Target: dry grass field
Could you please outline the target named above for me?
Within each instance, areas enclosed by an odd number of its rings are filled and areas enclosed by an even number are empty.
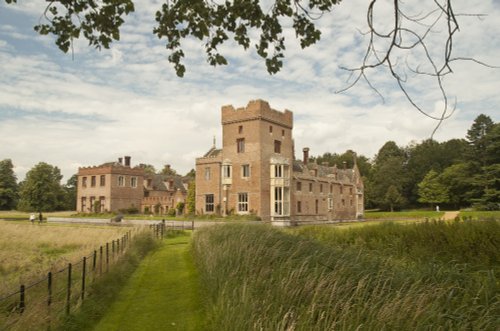
[[[99,246],[123,236],[125,232],[131,229],[127,227],[59,225],[43,223],[39,224],[32,224],[28,222],[14,222],[0,221],[0,296],[18,289],[19,284],[25,284],[45,276],[49,270],[61,268],[71,262],[91,253],[95,249],[99,248]]]

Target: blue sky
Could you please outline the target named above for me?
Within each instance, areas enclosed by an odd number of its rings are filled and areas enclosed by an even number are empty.
[[[126,19],[119,42],[114,43],[109,50],[98,51],[88,47],[84,40],[75,42],[73,55],[60,52],[50,37],[37,35],[33,30],[44,8],[45,1],[29,0],[11,6],[0,1],[0,159],[12,158],[19,180],[35,164],[42,161],[58,166],[67,179],[81,166],[97,165],[125,155],[132,155],[132,164],[149,163],[159,169],[167,163],[183,174],[193,168],[195,158],[204,154],[210,148],[214,136],[221,146],[220,106],[230,104],[240,108],[253,99],[266,99],[274,109],[281,110],[288,109],[294,112],[294,137],[297,152],[307,145],[313,155],[350,149],[371,158],[386,141],[393,140],[402,145],[428,138],[436,124],[413,109],[384,71],[371,72],[369,78],[385,97],[384,103],[366,84],[360,84],[342,94],[334,93],[348,85],[348,73],[339,68],[359,66],[367,40],[358,31],[366,31],[366,0],[345,1],[317,22],[323,32],[321,42],[302,51],[289,26],[285,31],[287,49],[284,67],[278,75],[268,76],[263,63],[252,48],[247,53],[230,43],[221,49],[230,62],[230,66],[214,68],[205,63],[202,42],[192,39],[185,41],[187,72],[184,78],[178,78],[168,62],[164,42],[153,35],[154,15],[162,1],[148,0],[136,1],[136,12]],[[444,83],[452,100],[458,100],[454,116],[445,121],[434,137],[439,141],[464,137],[474,118],[483,112],[498,122],[500,117],[500,69],[490,69],[469,62],[453,63],[454,74],[446,76]],[[500,6],[493,1],[474,0],[455,2],[455,13],[488,14],[484,18],[457,16],[460,28],[455,44],[455,56],[471,57],[495,65],[500,65],[500,19]],[[432,114],[438,114],[442,106],[434,84],[427,79],[416,79],[410,82],[413,95]],[[431,49],[438,50],[440,28],[437,28]],[[381,7],[379,14],[390,13],[390,7]]]

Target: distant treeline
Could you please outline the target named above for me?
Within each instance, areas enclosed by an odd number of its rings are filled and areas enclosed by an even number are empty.
[[[433,207],[437,204],[443,207],[456,208],[473,207],[480,210],[500,210],[500,123],[494,123],[491,118],[485,115],[479,115],[467,132],[465,139],[452,139],[441,143],[431,139],[401,147],[395,142],[389,141],[384,144],[372,160],[351,150],[341,154],[326,153],[313,159],[319,164],[326,161],[331,166],[342,167],[344,162],[351,168],[355,159],[364,179],[366,208],[375,208],[387,210],[426,206]]]

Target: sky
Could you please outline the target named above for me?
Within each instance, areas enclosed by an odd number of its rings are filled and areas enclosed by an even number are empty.
[[[155,14],[163,2],[156,0],[135,0],[136,12],[126,17],[119,41],[100,51],[88,46],[85,40],[75,40],[72,54],[59,51],[52,36],[39,36],[32,27],[40,22],[46,1],[26,0],[12,6],[0,0],[0,159],[11,158],[18,180],[24,179],[26,172],[39,162],[46,162],[60,168],[65,181],[81,167],[97,165],[128,155],[132,157],[132,166],[140,163],[153,164],[158,171],[167,163],[183,175],[195,166],[195,158],[203,155],[212,145],[214,137],[219,148],[221,143],[220,109],[222,105],[245,106],[250,100],[261,99],[268,101],[273,110],[293,110],[295,151],[308,147],[312,156],[326,153],[341,153],[350,149],[369,158],[373,157],[384,143],[391,140],[402,146],[428,139],[437,123],[414,109],[384,69],[369,71],[367,77],[383,99],[363,81],[342,93],[337,92],[350,85],[350,73],[341,68],[355,68],[361,64],[368,41],[366,22],[367,0],[345,0],[316,22],[322,32],[321,41],[305,50],[301,49],[289,22],[284,22],[286,43],[284,67],[277,75],[269,75],[254,48],[244,51],[231,42],[220,49],[230,65],[214,68],[205,62],[203,42],[192,38],[183,42],[187,71],[184,78],[177,77],[168,59],[165,42],[152,34]],[[450,102],[456,106],[453,115],[442,123],[434,137],[438,142],[465,136],[474,119],[481,114],[487,114],[497,123],[500,119],[500,70],[479,65],[471,61],[452,62],[452,72],[443,79]],[[453,57],[473,58],[500,67],[500,4],[494,0],[453,1],[459,27],[453,46]],[[428,76],[416,76],[407,71],[406,83],[413,98],[431,115],[439,117],[443,104],[434,79]],[[442,51],[444,26],[438,25],[430,35],[428,52],[434,56]],[[391,10],[384,1],[379,1],[375,14],[377,27],[387,32]],[[397,64],[423,70],[427,68],[420,49],[416,54],[405,54]],[[407,8],[410,14],[424,14],[429,8]],[[486,14],[479,17],[464,14]]]

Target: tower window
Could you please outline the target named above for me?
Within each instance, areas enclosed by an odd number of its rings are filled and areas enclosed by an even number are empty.
[[[244,153],[245,151],[245,140],[244,138],[240,138],[236,140],[237,146],[237,152],[240,153]]]
[[[240,125],[238,128],[238,132],[239,134],[243,133],[243,126]]]
[[[277,140],[275,140],[274,143],[274,152],[277,153],[281,153],[281,141]]]

